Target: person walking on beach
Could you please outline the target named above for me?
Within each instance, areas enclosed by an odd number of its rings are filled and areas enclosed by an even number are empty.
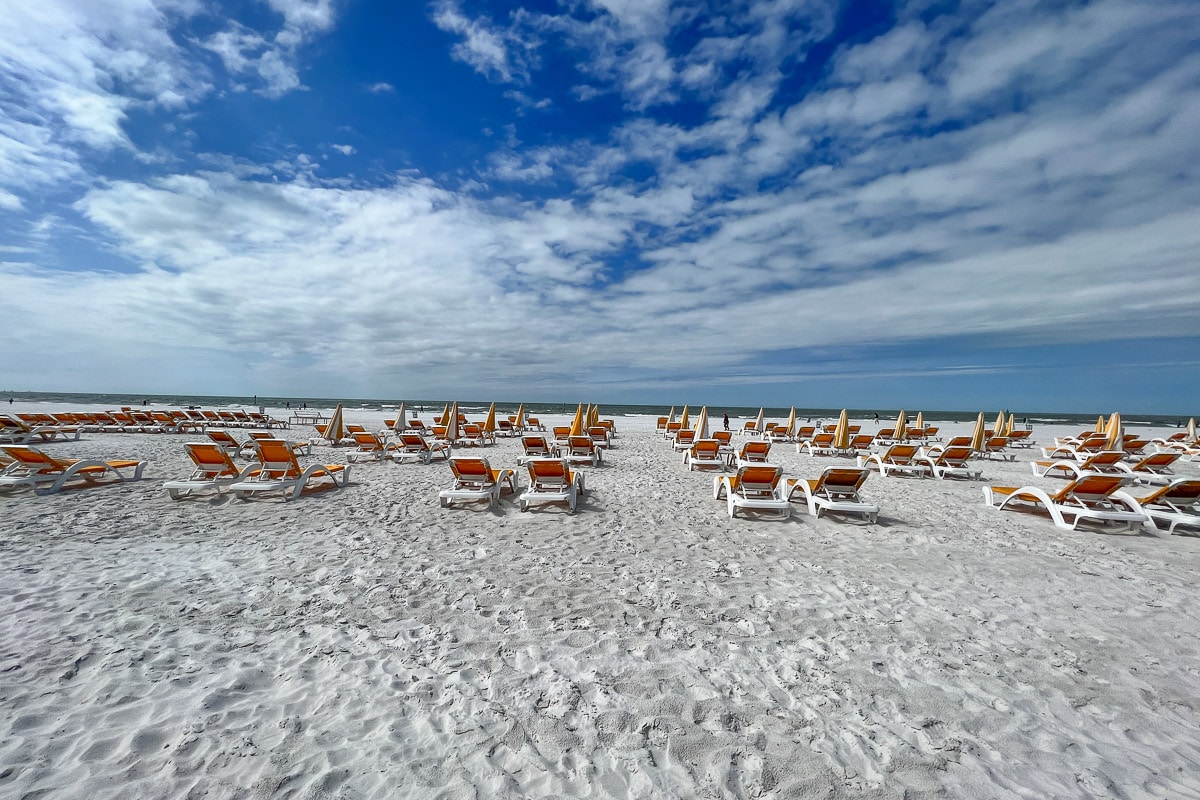
[[[725,431],[729,431],[729,417],[727,412],[723,414],[723,426]]]

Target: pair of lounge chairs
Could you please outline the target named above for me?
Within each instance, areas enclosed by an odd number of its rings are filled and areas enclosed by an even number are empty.
[[[914,476],[922,478],[932,475],[932,469],[929,463],[921,457],[917,446],[906,444],[893,444],[885,452],[856,456],[856,463],[859,468],[875,469],[884,477],[894,474]]]
[[[243,500],[266,493],[280,491],[285,501],[297,498],[306,490],[312,488],[341,488],[347,484],[350,471],[349,465],[326,465],[318,464],[301,467],[289,442],[277,439],[259,440],[256,452],[258,463],[239,468],[224,448],[213,442],[192,442],[184,445],[195,467],[191,475],[183,480],[169,481],[162,485],[173,499],[180,499],[201,491],[214,490],[219,494],[227,489],[236,497]],[[318,479],[328,479],[332,484],[313,484]]]
[[[1078,478],[1090,475],[1105,474],[1123,476],[1140,483],[1160,485],[1171,483],[1176,477],[1171,467],[1180,458],[1178,453],[1157,453],[1146,456],[1134,464],[1126,463],[1124,451],[1102,451],[1081,462],[1065,459],[1049,461],[1039,460],[1031,462],[1031,468],[1034,475],[1040,477],[1055,477]]]
[[[6,445],[0,447],[6,462],[0,472],[0,489],[31,488],[39,495],[53,494],[67,487],[102,485],[140,479],[147,462],[134,460],[59,459],[27,445]]]
[[[1084,521],[1104,526],[1117,525],[1134,531],[1150,519],[1135,498],[1121,490],[1128,479],[1119,475],[1087,474],[1072,481],[1053,495],[1039,487],[1028,486],[1023,487],[986,486],[982,489],[986,505],[998,509],[1010,509],[1043,510],[1048,513],[1056,527],[1075,531]]]
[[[859,491],[871,472],[862,468],[829,467],[816,479],[784,479],[781,466],[767,464],[749,464],[739,468],[737,474],[714,477],[713,491],[714,499],[726,498],[729,517],[735,517],[739,510],[773,512],[782,519],[790,517],[792,500],[798,496],[803,498],[809,513],[818,519],[823,512],[858,514],[873,524],[878,518],[879,506],[863,499]]]
[[[72,426],[63,426],[55,423],[52,418],[50,424],[42,424],[38,422],[29,422],[16,417],[5,415],[0,415],[0,443],[23,445],[31,443],[42,443],[61,440],[79,440],[81,433],[80,428]]]
[[[439,492],[439,503],[443,508],[462,503],[486,502],[489,509],[496,505],[504,493],[516,493],[519,484],[513,469],[494,469],[484,457],[454,457],[449,462],[454,479],[450,487]],[[528,488],[518,496],[520,511],[527,511],[535,504],[564,504],[572,514],[576,510],[579,498],[585,493],[585,481],[583,473],[573,470],[566,458],[530,458],[526,463],[530,484]]]

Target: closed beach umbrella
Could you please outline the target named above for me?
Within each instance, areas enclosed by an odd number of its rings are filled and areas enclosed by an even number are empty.
[[[1002,410],[998,415],[996,421],[993,425],[992,430],[994,436],[1002,436],[1004,427],[1005,426],[1006,416],[1005,412]]]
[[[849,426],[849,422],[847,410],[843,409],[840,413],[838,421],[835,427],[833,445],[835,449],[842,450],[848,450],[850,442]]]
[[[923,412],[918,412],[914,425],[918,429],[924,429],[925,425],[924,426]]]
[[[972,450],[978,452],[982,452],[984,448],[984,433],[985,427],[984,414],[981,410],[978,415],[972,434],[971,445]]]
[[[484,431],[495,433],[496,429],[495,408],[495,404],[494,402],[490,404],[487,416],[482,427]]]
[[[522,402],[517,411],[516,418],[514,424],[517,428],[522,428],[524,425],[524,407]]]
[[[902,441],[904,440],[907,428],[907,419],[905,410],[901,410],[898,415],[893,436],[893,439],[897,441]]]
[[[344,436],[343,409],[342,404],[338,404],[332,413],[329,422],[326,427],[324,438],[330,441],[332,444],[337,445]]]
[[[670,411],[668,417],[668,423],[675,421],[675,407],[671,405]]]
[[[689,420],[688,406],[685,405],[679,419],[680,425],[680,430],[687,429]]]
[[[445,415],[446,421],[443,423],[446,428],[445,440],[452,443],[459,438],[459,416],[457,406],[457,402],[453,402],[447,410]]]
[[[790,408],[790,412],[787,421],[785,435],[789,437],[793,436],[795,427],[796,417],[796,412],[794,406]]]
[[[1106,437],[1105,450],[1123,450],[1123,430],[1119,413],[1115,412],[1109,418],[1105,429]]]
[[[589,409],[587,420],[587,425],[589,428],[599,425],[599,409],[598,405],[592,405]]]
[[[1015,426],[1015,415],[1010,413],[1007,419],[1002,435],[1009,438],[1012,434]]]
[[[705,439],[709,437],[707,411],[706,406],[703,406],[697,418],[695,429],[696,432],[695,439]]]
[[[448,424],[448,420],[450,412],[450,404],[446,404],[443,410],[439,416],[435,417],[435,424],[444,425]]]
[[[1197,427],[1195,417],[1189,419],[1187,427],[1187,433],[1188,441],[1194,442],[1197,438]]]
[[[583,434],[585,418],[585,411],[583,403],[579,403],[570,430],[570,435],[578,436]]]
[[[1101,433],[1106,431],[1106,423],[1104,415],[1100,415],[1097,420],[1094,430],[1095,433]]]
[[[761,406],[756,419],[754,431],[758,434],[761,435],[763,431],[764,419],[764,410]]]
[[[393,430],[398,433],[403,431],[407,428],[406,411],[405,403],[402,402],[399,406],[395,425],[393,426]]]

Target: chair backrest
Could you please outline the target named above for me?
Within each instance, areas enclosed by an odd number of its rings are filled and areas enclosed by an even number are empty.
[[[483,438],[483,433],[482,426],[475,424],[467,424],[462,426],[462,436],[466,438]]]
[[[185,444],[187,454],[197,468],[214,476],[238,475],[240,471],[225,449],[215,442],[191,442]]]
[[[747,497],[753,497],[773,494],[778,483],[782,476],[782,467],[771,465],[749,465],[739,468],[737,475],[737,491]]]
[[[353,437],[360,451],[377,451],[383,449],[383,444],[375,434],[371,432],[359,432],[357,431],[353,433]]]
[[[916,456],[918,449],[916,446],[904,444],[894,444],[885,453],[884,460],[893,463],[902,464],[909,463]]]
[[[661,431],[665,430],[668,421],[668,417],[658,417],[656,421],[656,430]]]
[[[1124,484],[1125,480],[1122,476],[1098,475],[1087,475],[1070,483],[1056,494],[1053,498],[1056,502],[1067,502],[1073,500],[1088,505],[1105,499]]]
[[[1188,480],[1176,481],[1165,487],[1163,498],[1177,506],[1184,506],[1197,504],[1200,500],[1200,480],[1190,479]]]
[[[696,440],[692,446],[691,453],[694,456],[699,456],[711,458],[715,457],[719,454],[721,443],[715,438],[713,439],[706,439]]]
[[[812,438],[811,443],[816,446],[827,447],[833,444],[834,436],[834,432],[823,432],[818,434],[817,434]]]
[[[570,426],[556,426],[551,430],[556,441],[562,442],[566,442],[570,435]]]
[[[802,426],[797,429],[796,438],[801,439],[810,439],[815,433],[815,426]]]
[[[62,462],[32,447],[13,445],[0,447],[13,461],[17,462],[30,471],[38,473],[64,471],[69,467],[71,462]]]
[[[429,450],[429,446],[423,437],[418,434],[402,433],[400,436],[400,440],[406,452],[424,452]]]
[[[895,431],[893,428],[888,428],[886,429],[881,429],[875,433],[875,438],[886,439],[891,439],[894,437]]]
[[[293,477],[300,475],[302,471],[290,446],[284,440],[257,440],[257,454],[263,471],[269,473],[274,476]]]
[[[875,437],[868,434],[860,434],[855,436],[851,439],[850,446],[851,449],[865,449],[871,446]]]
[[[1125,453],[1118,451],[1102,451],[1087,458],[1080,466],[1084,469],[1095,467],[1111,466],[1122,461]]]
[[[952,447],[971,447],[972,440],[970,436],[961,436],[957,437],[953,437],[947,444],[947,448]]]
[[[941,452],[937,459],[938,465],[949,465],[956,466],[960,465],[969,459],[973,453],[972,449],[968,446],[950,446]]]
[[[214,442],[225,446],[238,447],[241,445],[232,435],[225,431],[209,431],[205,434]]]
[[[1153,469],[1159,469],[1171,466],[1181,455],[1176,453],[1159,452],[1146,457],[1137,463],[1133,468],[1134,471],[1143,471]]]
[[[531,436],[527,435],[522,437],[522,443],[525,455],[529,456],[542,455],[549,455],[550,451],[549,446],[544,436]]]
[[[695,442],[696,431],[692,429],[686,429],[676,432],[675,439],[676,444],[689,444]]]
[[[536,487],[557,487],[570,485],[573,477],[566,461],[561,459],[535,459],[526,463],[531,482]]]
[[[864,468],[829,467],[824,470],[818,480],[815,490],[829,496],[857,496],[858,490],[870,475],[870,471]]]
[[[766,461],[771,447],[771,442],[763,440],[754,440],[745,442],[739,455],[743,460],[760,461]]]
[[[568,436],[568,446],[572,454],[591,454],[595,452],[595,446],[591,436]]]
[[[725,430],[712,432],[712,438],[718,441],[721,446],[727,445],[731,442],[732,432]]]
[[[486,459],[475,457],[464,457],[450,459],[450,467],[457,482],[484,485],[492,483],[492,471]]]

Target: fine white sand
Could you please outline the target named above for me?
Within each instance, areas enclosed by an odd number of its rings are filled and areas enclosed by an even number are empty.
[[[978,483],[871,477],[864,492],[884,507],[878,525],[810,518],[798,506],[788,522],[728,517],[708,475],[686,471],[647,418],[622,418],[605,466],[586,470],[589,493],[575,516],[549,507],[522,514],[507,497],[497,509],[439,509],[437,494],[451,476],[446,465],[355,464],[349,487],[295,500],[169,499],[160,484],[190,471],[181,443],[196,435],[98,434],[44,447],[57,456],[139,457],[150,461],[143,481],[41,497],[23,491],[0,497],[0,797],[107,798],[860,798],[1200,798],[1200,615],[1196,614],[1200,537],[1060,531],[1045,517],[987,509]],[[1030,453],[1015,463],[983,462],[985,481],[1003,485],[1062,486],[1029,471]],[[772,458],[796,476],[814,477],[835,459],[812,458],[777,445]],[[516,466],[517,440],[482,451],[495,466]],[[384,413],[349,411],[346,420],[380,428]],[[344,463],[346,450],[322,446],[310,460]],[[1039,428],[1039,442],[1075,430]],[[965,434],[970,426],[947,424],[943,435]]]

